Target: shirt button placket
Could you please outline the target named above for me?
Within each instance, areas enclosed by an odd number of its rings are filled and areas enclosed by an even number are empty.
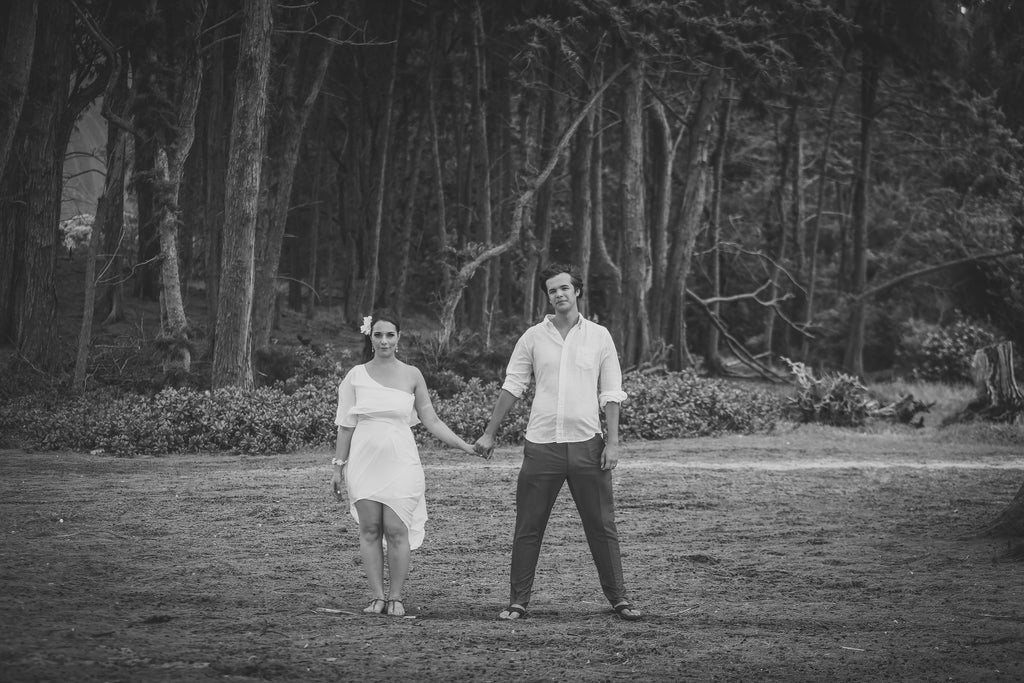
[[[565,431],[565,408],[567,399],[568,349],[567,339],[562,340],[558,379],[558,394],[556,416],[556,442],[563,442],[566,440]]]

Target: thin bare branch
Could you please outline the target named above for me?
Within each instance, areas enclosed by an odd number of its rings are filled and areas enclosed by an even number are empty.
[[[880,293],[904,282],[926,275],[946,269],[970,263],[1003,258],[1008,256],[1024,254],[1024,249],[1016,248],[999,252],[980,254],[921,268],[901,275],[875,286],[868,288],[857,294],[853,295],[853,300],[869,299]]]
[[[764,378],[772,381],[789,382],[788,378],[779,374],[772,369],[757,360],[745,347],[741,342],[732,335],[723,321],[705,302],[691,290],[688,287],[685,291],[687,298],[694,302],[708,318],[711,323],[718,329],[722,337],[734,354],[743,364],[752,369]]]

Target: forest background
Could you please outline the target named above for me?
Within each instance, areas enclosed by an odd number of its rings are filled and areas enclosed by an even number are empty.
[[[0,117],[0,328],[8,396],[46,375],[77,389],[124,382],[124,368],[140,355],[159,362],[144,385],[251,389],[279,378],[283,347],[302,343],[320,352],[331,341],[281,326],[282,317],[332,318],[352,332],[375,305],[387,305],[432,331],[419,339],[419,355],[453,367],[459,353],[499,369],[512,338],[545,310],[535,275],[549,261],[576,261],[584,272],[585,312],[611,328],[626,368],[725,374],[741,365],[766,378],[783,379],[782,357],[863,378],[877,372],[922,372],[916,351],[940,338],[968,356],[985,341],[1024,339],[1024,201],[1020,173],[1024,112],[1024,8],[1011,2],[785,0],[752,2],[562,0],[557,2],[176,0],[18,0],[5,6]],[[71,336],[58,315],[61,256],[86,250],[81,325]],[[97,349],[93,336],[149,305],[159,310],[159,323],[123,351]],[[68,158],[69,141],[98,119],[94,147]],[[95,211],[71,190],[87,178],[103,178]]]
[[[335,680],[345,670],[372,681],[399,675],[481,679],[525,671],[558,679],[656,678],[815,679],[1020,677],[1020,583],[1000,560],[1024,558],[1024,486],[1020,486],[1023,398],[1009,373],[1010,424],[940,423],[972,399],[970,360],[981,346],[1024,343],[1024,3],[1007,0],[10,0],[0,4],[0,452],[3,530],[0,670],[13,679],[147,680],[236,676]],[[546,307],[534,277],[547,262],[575,260],[584,272],[584,311],[611,329],[626,368],[621,431],[631,456],[618,471],[617,508],[645,617],[638,631],[610,620],[571,570],[587,552],[575,527],[552,525],[547,582],[530,620],[509,632],[496,619],[517,459],[528,400],[504,422],[496,460],[469,463],[423,448],[434,528],[415,575],[415,621],[363,619],[360,581],[337,581],[358,566],[354,533],[329,492],[324,451],[333,448],[338,378],[358,360],[360,320],[379,304],[398,309],[405,321],[401,357],[424,369],[442,420],[470,439],[485,425],[512,342]],[[905,379],[928,379],[928,423],[893,424]],[[786,412],[841,427],[795,427],[779,418]],[[381,658],[381,636],[400,648]]]

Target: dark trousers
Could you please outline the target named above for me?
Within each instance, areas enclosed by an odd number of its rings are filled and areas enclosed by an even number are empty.
[[[525,441],[523,464],[519,473],[516,497],[517,516],[512,551],[510,604],[529,605],[539,554],[550,513],[564,482],[567,481],[581,519],[604,594],[612,605],[626,599],[615,519],[611,470],[602,470],[600,466],[604,443],[599,434],[586,442],[538,444]]]

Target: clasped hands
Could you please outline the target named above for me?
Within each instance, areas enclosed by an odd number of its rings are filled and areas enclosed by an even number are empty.
[[[611,470],[616,468],[619,458],[619,448],[618,444],[606,444],[601,457],[601,470]],[[486,434],[477,439],[473,446],[475,453],[481,457],[488,460],[492,457],[495,446],[494,438]]]
[[[484,434],[475,441],[474,446],[473,445],[475,453],[486,460],[489,460],[493,455],[494,449],[495,447],[494,438]]]

